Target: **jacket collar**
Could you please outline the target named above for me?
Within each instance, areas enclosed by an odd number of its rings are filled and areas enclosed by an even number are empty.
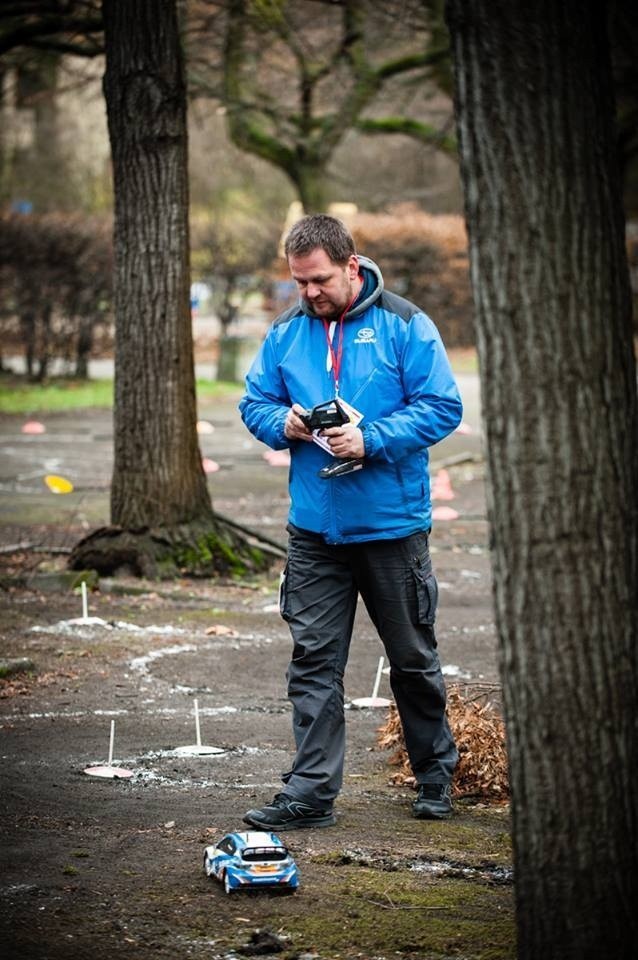
[[[384,288],[383,276],[379,267],[373,260],[364,256],[358,255],[359,265],[364,281],[357,299],[345,316],[346,320],[355,318],[363,313],[377,300]],[[301,299],[299,303],[302,312],[310,317],[317,317],[317,315],[307,303]]]

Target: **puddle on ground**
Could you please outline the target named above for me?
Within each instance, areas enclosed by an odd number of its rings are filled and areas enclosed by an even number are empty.
[[[89,617],[85,618],[73,618],[59,621],[54,624],[46,626],[31,626],[31,632],[45,633],[51,633],[78,636],[89,639],[97,630],[132,632],[139,634],[168,635],[185,636],[189,631],[169,625],[152,625],[144,627],[125,621],[107,621],[97,617]]]
[[[99,709],[94,710],[30,712],[16,712],[3,715],[0,722],[52,719],[78,719],[88,717],[98,717],[139,716],[140,712],[133,709],[122,708],[113,710]],[[239,707],[230,705],[225,705],[217,707],[199,707],[199,717],[218,717],[224,715],[241,713],[245,714],[256,713],[272,715],[278,715],[290,712],[288,702],[271,706],[263,706],[247,705]],[[144,711],[144,716],[157,716],[168,720],[175,717],[192,718],[192,709],[187,706],[178,708],[160,707]],[[137,695],[132,693],[131,698]]]
[[[4,714],[2,719],[11,721],[24,720],[51,719],[70,719],[81,718],[91,716],[102,716],[111,717],[124,716],[129,714],[129,710],[125,709],[116,709],[112,710],[96,709],[97,710],[77,711],[55,711],[41,712]]]
[[[220,707],[199,707],[199,716],[216,716],[226,714],[231,714],[239,712],[239,708],[229,705],[225,705]],[[185,713],[184,708],[176,708],[162,707],[148,712],[154,715],[159,715],[172,716]],[[190,708],[185,711],[190,713]]]
[[[491,864],[483,864],[474,866],[442,860],[419,860],[410,864],[409,869],[414,872],[451,877],[458,877],[468,879],[474,879],[496,884],[508,885],[513,883],[513,869]]]
[[[444,664],[441,669],[443,676],[454,677],[460,679],[467,680],[471,679],[471,673],[463,670],[460,666],[453,664]]]
[[[152,750],[131,760],[130,762],[137,762],[148,761],[153,762],[163,759],[195,760],[228,757],[231,753],[234,757],[251,756],[262,754],[266,754],[270,751],[259,747],[252,747],[240,745],[240,746],[224,748],[224,754],[218,754],[206,755],[202,757],[194,757],[191,755],[184,755],[176,752],[178,748]]]
[[[209,788],[229,790],[255,790],[258,785],[260,789],[273,789],[281,786],[280,782],[261,783],[223,780],[219,781],[206,776],[200,777],[193,773],[192,765],[198,761],[214,759],[219,762],[230,760],[233,764],[244,755],[267,754],[269,751],[260,748],[239,746],[228,748],[224,753],[203,757],[181,756],[173,750],[152,751],[140,757],[127,759],[126,763],[135,773],[129,783],[183,788],[192,787],[203,789]],[[172,765],[171,773],[163,773],[155,767],[135,769],[136,765],[146,760],[155,765],[160,761],[170,761]],[[187,771],[182,772],[174,763],[180,760]]]
[[[185,788],[216,789],[228,791],[249,791],[254,792],[257,786],[261,789],[267,790],[281,788],[281,781],[266,783],[261,782],[257,785],[253,783],[243,783],[192,778],[185,776],[176,776],[172,778],[158,773],[153,770],[134,771],[134,777],[126,782],[130,785],[141,784],[152,786]]]
[[[508,885],[513,883],[513,870],[508,867],[490,863],[471,865],[461,862],[442,859],[410,858],[402,858],[380,857],[358,849],[346,849],[341,851],[341,856],[334,865],[353,865],[391,871],[408,868],[411,872],[472,880],[494,884]]]
[[[40,893],[40,889],[37,885],[24,883],[19,883],[4,888],[0,888],[0,897],[9,898],[16,896],[21,898],[26,894],[31,894],[31,895]]]

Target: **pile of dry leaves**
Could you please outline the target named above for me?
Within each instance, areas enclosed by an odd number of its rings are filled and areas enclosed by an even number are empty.
[[[456,742],[459,753],[459,762],[453,778],[453,792],[456,797],[469,797],[492,802],[506,801],[509,797],[509,785],[504,723],[499,711],[490,700],[490,692],[484,688],[475,689],[468,685],[455,684],[448,687],[448,717]],[[391,704],[386,722],[379,728],[377,741],[380,748],[395,750],[388,762],[399,769],[391,776],[391,782],[396,785],[415,785],[405,748],[403,732],[396,706]]]
[[[40,674],[28,672],[6,677],[0,677],[0,699],[7,699],[17,696],[29,696],[35,688],[46,687],[64,680],[77,680],[81,674],[72,671],[59,669]]]

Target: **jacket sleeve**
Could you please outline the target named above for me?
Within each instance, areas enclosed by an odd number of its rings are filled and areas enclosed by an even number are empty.
[[[437,443],[457,427],[462,418],[462,403],[441,338],[434,324],[425,314],[419,313],[413,316],[407,325],[406,337],[400,360],[400,368],[406,405],[389,415],[362,425],[366,457],[381,459],[393,462]]]
[[[246,377],[246,392],[239,405],[242,419],[249,431],[258,439],[274,449],[284,449],[291,445],[284,433],[285,420],[292,404],[285,385],[281,376],[275,353],[275,337],[272,328],[260,349]]]

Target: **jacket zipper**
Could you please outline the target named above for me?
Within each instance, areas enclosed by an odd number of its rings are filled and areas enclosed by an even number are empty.
[[[347,397],[345,398],[352,406],[356,406],[356,402],[361,395],[366,389],[377,374],[377,369],[375,368],[370,374],[364,382],[359,387],[355,392],[351,399]]]
[[[334,480],[329,479],[319,481],[328,485],[328,492],[329,512],[330,522],[331,542],[335,543],[339,542],[338,537],[335,496]]]

